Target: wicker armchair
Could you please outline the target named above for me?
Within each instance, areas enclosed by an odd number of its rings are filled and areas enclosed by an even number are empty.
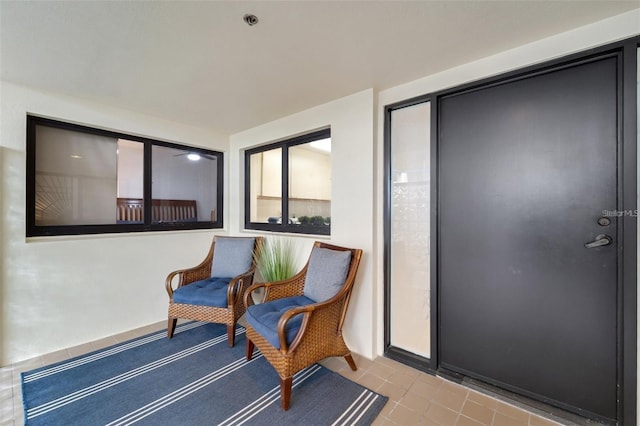
[[[172,272],[167,276],[165,285],[169,298],[167,336],[172,339],[178,318],[217,323],[227,324],[228,343],[231,348],[234,344],[235,336],[235,326],[238,320],[245,312],[243,297],[245,290],[252,284],[255,268],[253,252],[259,247],[261,237],[215,237],[206,258],[197,266]],[[173,289],[173,280],[178,277],[177,287]]]
[[[276,370],[280,377],[281,404],[283,410],[288,410],[290,403],[292,380],[295,373],[325,358],[333,356],[343,356],[353,371],[358,369],[342,336],[342,329],[360,260],[362,255],[362,250],[339,247],[316,241],[306,266],[295,276],[284,281],[253,284],[244,294],[244,303],[247,309],[246,320],[247,337],[246,358],[251,360],[255,345]],[[255,305],[251,293],[260,288],[264,290],[263,302]]]

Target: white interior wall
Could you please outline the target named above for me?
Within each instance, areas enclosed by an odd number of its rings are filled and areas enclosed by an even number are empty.
[[[244,168],[244,150],[330,126],[332,143],[331,166],[331,237],[308,236],[294,235],[301,249],[301,262],[306,261],[314,240],[326,240],[338,245],[363,249],[364,252],[344,329],[345,339],[351,350],[370,358],[375,354],[375,337],[379,331],[374,328],[374,308],[376,304],[373,288],[375,269],[373,259],[374,193],[373,189],[374,173],[374,92],[370,89],[298,113],[233,135],[230,139],[230,234],[243,234],[244,215],[243,196]]]
[[[209,130],[195,128],[124,110],[102,106],[83,100],[36,91],[2,81],[0,85],[2,95],[0,101],[0,142],[2,150],[0,249],[4,255],[0,276],[2,288],[1,315],[1,364],[4,365],[94,340],[165,319],[168,299],[164,289],[164,278],[173,269],[197,265],[206,254],[214,232],[210,230],[85,236],[25,238],[26,114],[30,113],[76,123],[223,151],[228,148],[228,137]]]
[[[550,37],[479,60],[385,90],[378,93],[378,125],[377,130],[378,138],[376,170],[377,194],[376,210],[382,211],[383,164],[384,107],[393,103],[485,78],[582,51],[594,47],[640,35],[640,9],[632,11],[557,35]],[[384,285],[381,270],[383,263],[383,224],[381,220],[376,223],[376,244],[375,263],[379,270],[378,275],[379,279],[376,283],[376,299],[382,301]],[[377,323],[376,330],[378,334],[383,333],[383,304],[377,303],[375,315]],[[379,356],[384,351],[382,339],[376,349]],[[638,315],[638,328],[640,331],[640,315]],[[638,392],[638,404],[640,407],[640,392]],[[640,351],[638,351],[638,360],[640,365]],[[640,307],[640,294],[638,306]],[[640,408],[638,414],[640,419]]]

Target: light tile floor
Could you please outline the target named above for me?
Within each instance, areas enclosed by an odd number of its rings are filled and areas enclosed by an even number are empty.
[[[390,398],[373,425],[428,425],[451,426],[548,426],[570,423],[558,423],[541,417],[535,414],[449,381],[419,371],[389,359],[380,357],[373,361],[363,357],[354,355],[359,370],[352,372],[343,358],[330,358],[321,362],[325,367]],[[0,426],[24,424],[24,418],[21,393],[20,373],[26,371],[83,354],[154,332],[162,329],[167,325],[162,322],[89,343],[52,353],[26,361],[0,368]]]

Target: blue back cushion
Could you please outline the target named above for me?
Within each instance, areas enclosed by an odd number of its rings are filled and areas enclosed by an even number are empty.
[[[252,265],[255,237],[216,237],[211,275],[213,277],[228,277],[233,278],[248,271]]]
[[[322,302],[332,297],[342,288],[347,276],[351,259],[351,251],[341,251],[322,248],[314,247],[309,258],[309,263],[305,280],[304,295],[309,298],[317,302]]]

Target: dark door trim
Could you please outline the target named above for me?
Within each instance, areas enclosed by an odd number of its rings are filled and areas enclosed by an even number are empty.
[[[495,84],[556,68],[610,53],[621,57],[619,72],[622,87],[619,99],[621,123],[619,136],[618,205],[624,216],[620,222],[618,238],[620,242],[618,297],[618,380],[619,387],[618,424],[635,425],[637,412],[637,259],[637,131],[638,104],[637,95],[637,52],[640,45],[640,37],[635,37],[511,72],[398,102],[385,107],[384,138],[384,265],[385,355],[392,358],[433,374],[447,373],[438,369],[440,365],[438,347],[440,337],[438,327],[439,310],[438,301],[438,249],[439,245],[438,232],[438,132],[439,100],[444,96],[459,92]],[[431,100],[431,302],[431,359],[427,360],[390,346],[389,325],[389,264],[390,162],[390,115],[392,110],[422,102]]]
[[[623,215],[617,232],[620,243],[618,285],[618,424],[632,425],[636,423],[637,385],[637,260],[637,207],[636,203],[637,185],[637,156],[636,152],[637,100],[636,86],[637,48],[640,42],[640,36],[625,41],[608,45],[490,78],[485,79],[442,91],[431,96],[435,99],[435,109],[439,108],[440,100],[445,97],[498,85],[554,70],[572,66],[590,60],[607,56],[619,56],[619,107],[621,112],[619,116],[618,194],[618,210]],[[448,375],[452,374],[438,362],[437,367],[438,374]],[[439,256],[439,241],[435,253]],[[438,344],[442,336],[438,331]]]
[[[637,416],[637,282],[637,207],[637,142],[638,95],[637,91],[638,69],[638,49],[640,45],[640,36],[622,43],[623,60],[621,70],[623,92],[621,98],[622,116],[623,124],[621,130],[622,147],[620,171],[621,186],[619,195],[624,212],[633,212],[636,216],[625,216],[620,230],[623,243],[620,269],[622,277],[619,295],[619,321],[621,328],[619,335],[619,350],[623,359],[619,373],[620,399],[618,410],[620,424],[635,425]]]

